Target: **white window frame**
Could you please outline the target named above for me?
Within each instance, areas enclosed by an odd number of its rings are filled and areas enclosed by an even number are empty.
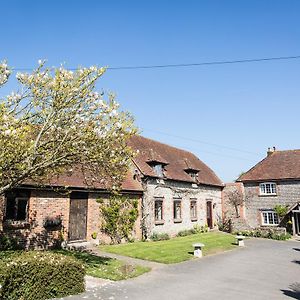
[[[262,224],[262,225],[269,226],[278,226],[279,224],[279,219],[278,215],[275,211],[271,210],[266,210],[261,212]],[[276,224],[275,221],[275,220],[277,220]]]
[[[277,186],[275,182],[263,182],[265,183],[260,183],[259,186],[260,195],[277,195]]]

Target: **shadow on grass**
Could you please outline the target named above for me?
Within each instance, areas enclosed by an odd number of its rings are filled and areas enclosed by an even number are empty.
[[[293,284],[289,286],[289,289],[291,290],[281,290],[283,293],[285,295],[292,298],[296,299],[300,299],[300,283],[293,283]]]
[[[108,265],[111,260],[115,260],[114,259],[106,257],[101,257],[90,253],[84,252],[73,251],[63,250],[53,250],[54,252],[69,256],[74,257],[77,259],[90,266],[104,265]]]

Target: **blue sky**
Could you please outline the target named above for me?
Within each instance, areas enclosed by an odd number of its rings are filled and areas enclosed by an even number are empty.
[[[1,31],[0,60],[7,59],[10,65],[16,68],[36,66],[37,59],[47,58],[49,65],[58,65],[63,62],[69,67],[96,65],[103,66],[130,66],[185,63],[283,56],[300,55],[300,2],[296,0],[192,1],[157,0],[147,1],[78,1],[72,0],[26,1],[2,0],[0,4],[1,12],[0,25]],[[266,155],[267,147],[274,146],[281,150],[300,148],[299,134],[300,130],[299,114],[300,108],[300,60],[195,67],[137,70],[112,70],[107,72],[98,84],[99,90],[114,91],[123,109],[128,110],[134,115],[143,135],[193,152],[213,169],[224,182],[234,180],[242,171],[246,171]],[[15,88],[12,82],[8,88]]]

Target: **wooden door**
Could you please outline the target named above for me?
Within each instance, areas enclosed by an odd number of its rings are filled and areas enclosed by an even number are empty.
[[[88,193],[76,192],[72,192],[70,196],[70,205],[69,228],[69,241],[86,240],[87,224],[87,219],[88,197]]]
[[[212,203],[211,201],[207,201],[206,205],[207,213],[207,224],[210,229],[214,228],[213,227],[212,211]]]

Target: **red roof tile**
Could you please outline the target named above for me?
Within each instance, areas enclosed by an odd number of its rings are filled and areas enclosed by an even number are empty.
[[[247,172],[240,176],[237,181],[243,181],[241,182],[250,181],[258,181],[273,180],[296,179],[300,179],[300,150],[294,150],[278,151],[276,150],[257,164]]]
[[[49,183],[43,185],[47,185],[55,187],[62,187],[79,188],[90,189],[105,190],[110,188],[104,180],[103,182],[97,181],[93,182],[84,176],[80,168],[73,168],[71,172],[61,174],[50,179]],[[134,179],[133,173],[130,169],[123,180],[122,187],[122,191],[138,191],[142,192],[143,190],[141,183],[138,180]],[[28,182],[28,181],[24,184],[29,184],[34,185],[38,183],[32,182]]]
[[[207,185],[222,186],[222,183],[213,171],[193,154],[187,151],[170,146],[138,135],[131,138],[129,145],[134,149],[140,151],[134,159],[136,165],[145,176],[157,177],[150,165],[148,164],[151,160],[165,164],[165,170],[164,174],[167,179],[189,182],[194,182],[190,175],[185,172],[186,169],[199,170],[198,177],[198,182]]]

